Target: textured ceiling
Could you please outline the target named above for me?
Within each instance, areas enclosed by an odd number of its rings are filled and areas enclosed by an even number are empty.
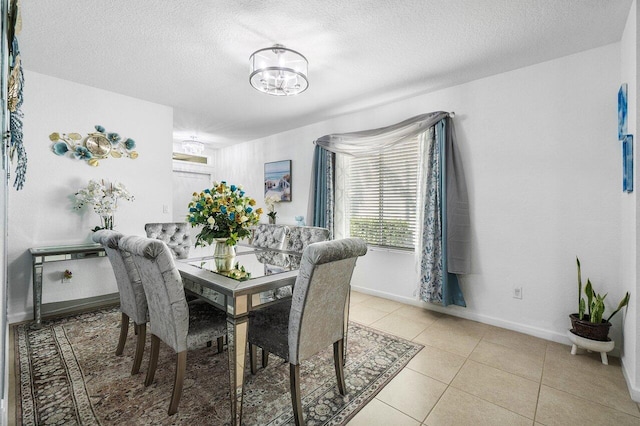
[[[280,0],[183,0],[21,0],[23,27],[19,40],[25,69],[174,107],[174,139],[187,139],[192,135],[217,146],[255,139],[343,114],[619,41],[632,0]],[[305,54],[309,62],[309,90],[296,97],[267,96],[251,88],[248,81],[248,58],[253,51],[279,43]]]

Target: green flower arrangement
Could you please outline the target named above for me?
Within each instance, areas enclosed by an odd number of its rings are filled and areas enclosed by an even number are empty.
[[[241,185],[228,185],[226,181],[213,182],[212,187],[205,189],[199,193],[193,193],[193,198],[189,205],[189,213],[186,219],[192,227],[203,226],[201,232],[196,235],[196,246],[210,245],[218,238],[226,238],[226,245],[235,245],[240,240],[250,235],[250,226],[258,224],[262,212],[262,208],[254,209],[256,202],[253,198],[246,196]]]

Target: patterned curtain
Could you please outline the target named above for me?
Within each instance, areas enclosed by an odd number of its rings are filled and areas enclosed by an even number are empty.
[[[442,299],[443,272],[444,268],[442,230],[442,188],[440,184],[441,178],[440,145],[434,137],[434,131],[424,133],[422,138],[423,160],[423,181],[420,186],[424,198],[421,202],[421,207],[422,230],[417,253],[420,264],[420,299],[427,302],[441,303]]]
[[[310,207],[308,214],[312,226],[323,227],[329,229],[330,235],[330,239],[333,239],[334,229],[334,188],[335,166],[335,153],[326,150],[318,145],[315,146],[312,174]]]
[[[420,284],[419,291],[420,299],[427,302],[438,303],[444,306],[451,304],[466,306],[456,275],[449,272],[448,264],[447,247],[448,241],[447,210],[447,137],[446,120],[443,119],[435,125],[435,138],[433,131],[425,132],[422,138],[423,156],[422,181],[420,186],[423,196],[421,202],[421,210],[422,230],[417,251],[420,261]]]

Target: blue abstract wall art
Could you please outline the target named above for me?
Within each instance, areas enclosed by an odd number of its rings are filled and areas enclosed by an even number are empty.
[[[622,145],[623,171],[623,191],[629,193],[633,191],[633,184],[634,186],[633,177],[633,135],[625,135]]]
[[[620,87],[618,94],[618,140],[622,141],[627,134],[627,84],[623,83]]]

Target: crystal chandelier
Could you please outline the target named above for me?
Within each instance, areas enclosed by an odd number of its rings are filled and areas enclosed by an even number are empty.
[[[250,84],[257,90],[275,96],[289,96],[296,95],[304,91],[308,88],[308,81],[307,77],[308,67],[308,61],[302,54],[276,43],[274,46],[258,50],[250,56]]]
[[[191,140],[182,140],[182,148],[184,153],[192,155],[201,155],[204,150],[204,143],[197,141],[195,136],[191,136]]]

